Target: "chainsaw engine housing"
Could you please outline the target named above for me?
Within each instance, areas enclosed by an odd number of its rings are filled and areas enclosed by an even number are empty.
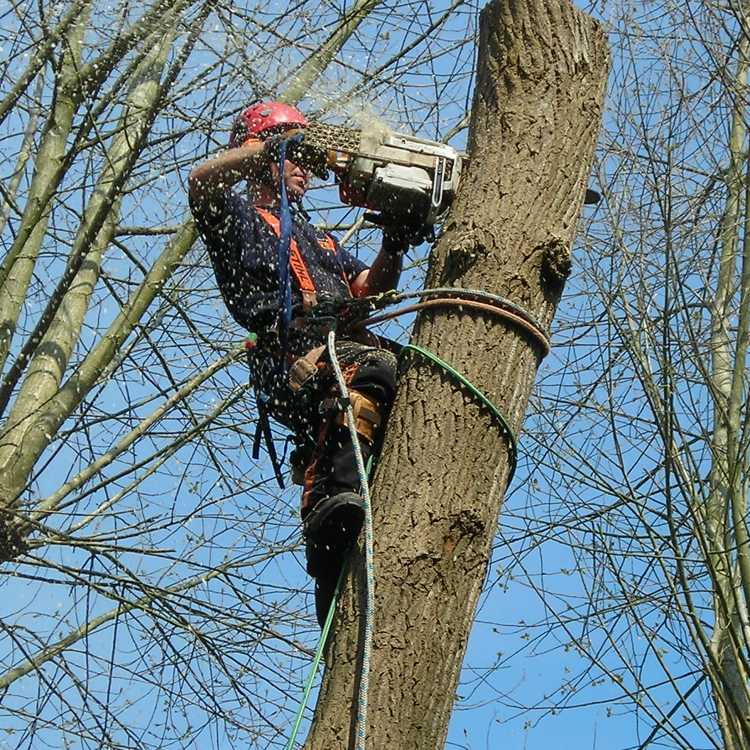
[[[457,191],[464,155],[450,146],[437,142],[406,135],[393,133],[383,128],[357,130],[312,122],[305,131],[305,140],[329,151],[328,165],[336,174],[342,203],[363,207],[402,221],[407,225],[431,227],[447,211]]]

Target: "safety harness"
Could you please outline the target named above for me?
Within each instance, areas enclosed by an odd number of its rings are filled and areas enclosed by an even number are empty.
[[[291,281],[293,277],[301,294],[303,313],[309,313],[318,303],[317,289],[298,244],[293,235],[293,221],[284,179],[279,179],[279,217],[266,208],[255,205],[255,210],[277,236],[277,259],[279,283],[279,342],[280,346],[279,367],[279,377],[288,378],[292,389],[296,392],[310,376],[317,371],[317,363],[326,346],[317,347],[293,362],[287,362],[287,353],[289,330],[292,325],[292,286]],[[284,488],[281,464],[274,445],[269,416],[268,397],[253,383],[258,411],[258,420],[253,443],[253,460],[259,460],[261,439],[264,441],[280,488]],[[326,235],[322,238],[316,238],[319,246],[327,252],[336,253],[336,244],[330,236]],[[280,147],[279,160],[279,174],[283,175],[287,143],[283,142]],[[256,337],[247,341],[248,364],[252,373],[252,354],[257,341]],[[341,273],[350,299],[353,295],[346,274],[342,268]]]
[[[295,238],[290,236],[289,245],[289,265],[302,295],[303,308],[306,312],[314,307],[317,303],[317,292],[316,288]],[[279,242],[281,241],[281,224],[279,218],[266,208],[255,206],[255,210],[258,214],[275,233]]]

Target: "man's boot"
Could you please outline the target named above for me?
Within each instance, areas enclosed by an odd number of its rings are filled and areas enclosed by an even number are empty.
[[[320,501],[306,516],[303,525],[303,533],[306,547],[307,569],[308,574],[316,578],[321,576],[336,577],[347,552],[355,544],[364,520],[364,502],[358,494],[353,492],[342,492]]]
[[[334,595],[337,582],[348,553],[355,543],[364,521],[365,509],[363,500],[356,490],[360,488],[360,477],[351,434],[340,413],[336,424],[327,432],[324,450],[308,468],[305,478],[310,481],[302,498],[313,506],[304,516],[303,530],[306,546],[307,571],[316,581],[315,593],[318,621],[322,627]],[[356,422],[357,446],[365,467],[371,455],[376,431],[381,419],[378,403],[351,388],[349,394]]]

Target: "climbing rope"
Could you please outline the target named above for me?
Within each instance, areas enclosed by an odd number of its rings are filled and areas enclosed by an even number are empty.
[[[382,294],[338,302],[331,306],[321,305],[322,310],[314,311],[311,317],[325,319],[337,319],[341,311],[349,311],[352,321],[347,328],[353,331],[389,320],[402,315],[429,308],[449,306],[477,310],[499,317],[505,322],[514,325],[528,335],[541,349],[542,356],[546,356],[550,350],[549,335],[540,321],[521,306],[502,296],[480,290],[449,287],[443,287],[410,292],[400,292],[390,291]],[[371,312],[401,303],[406,300],[427,297],[424,301],[376,316],[367,317]]]
[[[284,750],[293,750],[313,684],[331,628],[338,598],[346,566],[342,566],[331,603],[321,632],[314,656],[312,665],[305,684],[302,700],[298,709],[292,731],[286,746]]]
[[[283,352],[286,348],[289,327],[292,315],[292,291],[290,260],[290,250],[292,235],[292,221],[285,181],[283,177],[286,157],[287,141],[282,141],[279,148],[278,160],[279,178],[279,219],[280,225],[277,246],[277,269],[279,286],[280,336]]]
[[[335,330],[328,332],[327,345],[330,359],[342,400],[346,405],[347,422],[350,432],[365,510],[365,567],[366,579],[364,643],[362,653],[362,664],[357,703],[356,750],[365,750],[365,745],[369,684],[369,676],[374,624],[374,571],[373,554],[374,538],[368,476],[355,427],[356,423],[349,399],[348,389],[335,352]],[[285,750],[293,750],[312,687],[330,631],[346,567],[342,566],[331,603],[320,636],[310,671],[304,689],[302,700],[298,709],[292,731]]]
[[[361,491],[365,509],[365,542],[364,546],[366,583],[364,621],[364,638],[357,705],[356,732],[356,750],[365,750],[365,743],[368,701],[370,663],[374,622],[374,577],[372,512],[368,479],[359,443],[353,410],[349,400],[348,389],[335,352],[335,333],[332,329],[328,334],[327,342],[329,355],[343,402],[346,404],[347,421],[354,450]]]
[[[278,156],[278,164],[279,178],[278,182],[279,196],[279,235],[277,243],[277,268],[279,287],[279,306],[280,310],[279,331],[282,353],[286,351],[289,329],[292,317],[292,284],[290,258],[293,233],[293,220],[284,175],[287,147],[289,143],[299,143],[303,136],[299,133],[280,142]]]
[[[548,340],[548,336],[541,322],[527,310],[523,307],[507,298],[487,291],[469,288],[453,287],[439,287],[407,292],[384,293],[378,296],[386,300],[390,297],[397,302],[408,299],[435,296],[446,296],[450,298],[469,300],[475,299],[481,301],[482,300],[513,312],[526,320],[538,330],[539,334]]]
[[[391,312],[350,323],[348,329],[352,330],[379,323],[420,309],[451,305],[476,309],[493,314],[523,330],[540,346],[544,357],[550,350],[549,337],[541,323],[522,307],[500,296],[478,290],[454,288],[438,288],[405,293],[390,292],[380,295],[354,300],[342,306],[372,311],[413,298],[433,297],[422,302]],[[360,448],[346,383],[335,352],[335,324],[342,307],[318,312],[313,317],[320,319],[331,318],[334,325],[328,333],[327,344],[329,356],[343,402],[346,406],[347,422],[350,432],[365,510],[365,584],[364,637],[357,703],[355,750],[365,750],[368,704],[370,666],[374,625],[374,538],[368,478]],[[509,457],[508,485],[512,481],[517,467],[517,437],[509,422],[498,407],[467,378],[435,354],[417,345],[407,344],[401,350],[402,355],[413,353],[435,364],[454,379],[486,407],[499,424],[508,441]],[[312,687],[330,631],[342,584],[344,572],[343,566],[326,618],[286,750],[293,749]]]
[[[332,329],[328,335],[327,344],[330,358],[342,399],[346,406],[347,421],[354,450],[362,495],[365,507],[365,561],[366,587],[364,621],[364,638],[357,706],[355,750],[365,750],[370,665],[374,624],[374,537],[368,477],[359,445],[353,412],[348,400],[348,390],[335,351],[335,333]],[[434,363],[455,379],[482,403],[498,421],[509,442],[509,471],[508,484],[512,481],[517,465],[517,437],[506,418],[496,405],[468,379],[435,354],[417,345],[407,344],[402,348],[402,354],[411,352]],[[285,750],[293,750],[294,745],[326,642],[328,638],[342,583],[344,571],[342,567],[322,631],[289,741]]]
[[[517,437],[506,418],[496,405],[468,379],[443,360],[433,353],[417,345],[405,344],[401,354],[413,352],[436,364],[449,374],[474,395],[490,412],[500,424],[503,431],[508,436],[509,446],[509,468],[508,485],[512,481],[517,465]]]
[[[410,292],[386,292],[380,295],[361,298],[343,303],[338,310],[349,307],[353,310],[377,310],[412,298],[435,297],[386,314],[355,320],[347,326],[349,330],[357,330],[424,308],[450,305],[473,308],[496,315],[520,328],[531,336],[540,347],[544,356],[550,352],[549,336],[540,321],[524,308],[502,296],[480,290],[448,287],[442,287]],[[509,442],[509,468],[508,485],[512,481],[517,467],[517,437],[505,416],[495,404],[469,380],[449,364],[431,352],[417,345],[407,344],[401,350],[402,354],[412,352],[436,364],[479,400],[499,423]]]
[[[450,306],[454,307],[474,309],[489,313],[515,325],[530,335],[533,340],[539,345],[545,357],[550,351],[549,339],[542,331],[527,320],[497,305],[469,299],[459,299],[451,297],[441,297],[434,299],[430,299],[401,308],[395,311],[368,318],[366,322],[354,324],[353,328],[375,325],[405,314],[429,308]]]

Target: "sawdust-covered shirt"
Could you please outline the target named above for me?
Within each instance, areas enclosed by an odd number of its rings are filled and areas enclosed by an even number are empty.
[[[262,334],[276,328],[279,313],[278,239],[276,233],[245,196],[229,190],[220,205],[202,206],[191,200],[191,209],[199,231],[206,245],[221,294],[232,317],[247,330]],[[331,236],[333,251],[325,248],[327,235],[313,227],[302,212],[292,207],[293,235],[320,299],[324,296],[333,301],[351,298],[349,284],[368,266],[345,250]],[[302,297],[296,280],[292,274],[292,305],[301,305]],[[266,209],[278,217],[278,209]]]

